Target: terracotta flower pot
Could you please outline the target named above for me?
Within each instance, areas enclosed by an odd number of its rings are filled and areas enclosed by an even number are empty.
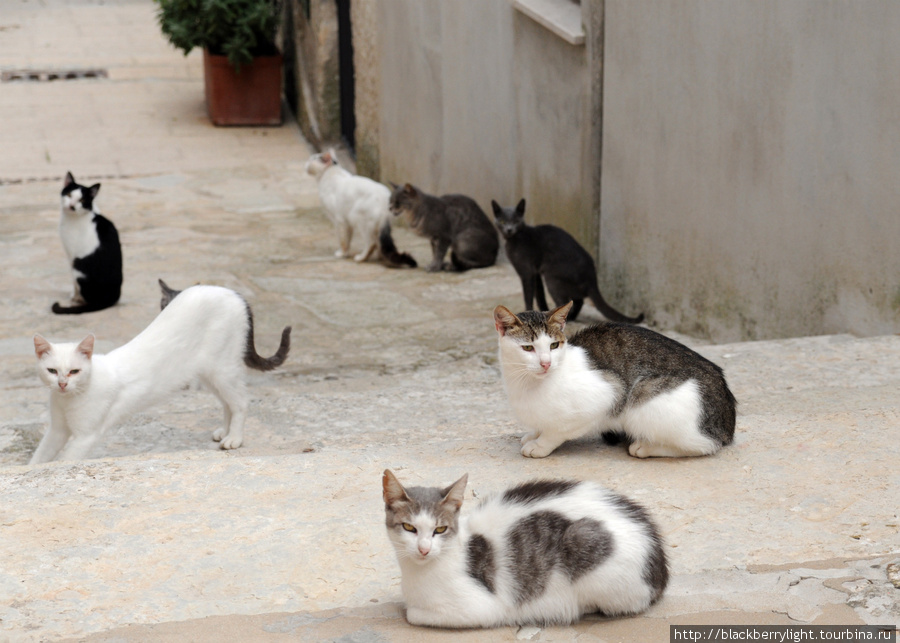
[[[204,49],[204,73],[207,110],[214,125],[278,125],[282,123],[281,106],[282,54],[255,57],[251,64],[242,65],[238,73],[225,56],[214,55]]]

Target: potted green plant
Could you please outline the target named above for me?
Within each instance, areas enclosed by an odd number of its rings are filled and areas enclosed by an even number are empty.
[[[204,50],[204,73],[206,104],[212,122],[217,125],[277,125],[282,122],[281,107],[282,57],[275,43],[280,16],[279,0],[155,0],[160,5],[157,17],[161,29],[172,45],[188,54],[195,46]]]

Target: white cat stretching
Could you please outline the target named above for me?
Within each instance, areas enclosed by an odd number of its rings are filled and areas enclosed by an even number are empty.
[[[226,450],[241,446],[248,403],[244,365],[259,370],[270,370],[282,364],[289,350],[291,327],[284,328],[279,349],[272,358],[260,358],[254,347],[252,312],[245,300],[232,290],[213,286],[195,286],[178,293],[147,328],[131,341],[106,355],[94,354],[94,336],[90,335],[78,343],[51,343],[39,335],[33,337],[39,375],[50,391],[50,424],[29,463],[34,464],[59,459],[82,459],[106,432],[136,412],[161,402],[186,385],[198,380],[217,396],[224,406],[225,425],[212,435]]]
[[[485,500],[467,515],[459,515],[467,479],[466,475],[445,489],[426,487],[404,487],[388,469],[382,480],[388,535],[394,547],[402,574],[401,585],[410,624],[459,628],[533,624],[545,625],[574,623],[585,613],[600,612],[608,616],[630,615],[644,611],[661,596],[668,582],[667,562],[659,532],[644,509],[630,500],[590,482],[541,480],[521,484]]]
[[[391,267],[416,267],[416,262],[410,255],[398,252],[391,236],[389,203],[391,191],[384,185],[362,176],[354,175],[339,166],[334,150],[311,156],[306,165],[306,172],[317,179],[320,200],[335,228],[340,248],[334,254],[340,258],[353,256],[356,262],[366,261],[378,251],[380,259]],[[354,232],[363,244],[363,249],[354,256],[350,249]]]
[[[732,441],[735,429],[736,402],[719,367],[678,342],[640,326],[609,321],[582,329],[568,340],[564,332],[566,316],[572,306],[571,302],[550,312],[527,311],[516,315],[501,305],[495,308],[494,318],[499,337],[499,361],[508,399],[517,418],[529,431],[522,439],[521,453],[527,457],[544,458],[564,442],[594,433],[625,433],[630,455],[640,458],[698,456],[711,454]]]

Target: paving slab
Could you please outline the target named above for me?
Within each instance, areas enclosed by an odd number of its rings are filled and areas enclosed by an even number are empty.
[[[564,641],[667,641],[669,624],[895,624],[900,622],[900,594],[887,569],[900,561],[900,439],[900,338],[839,335],[715,346],[676,336],[722,366],[740,404],[736,443],[709,458],[640,461],[593,438],[565,445],[545,460],[527,460],[518,453],[519,434],[501,386],[491,311],[496,304],[521,308],[520,284],[509,263],[463,274],[432,274],[334,258],[335,236],[319,205],[314,182],[302,169],[311,150],[292,121],[279,128],[213,128],[204,115],[199,59],[170,50],[156,31],[151,0],[24,0],[0,11],[0,68],[70,64],[106,66],[109,79],[0,87],[0,253],[4,257],[0,301],[0,641],[414,641]],[[379,475],[388,466],[413,484],[443,484],[470,473],[468,500],[531,477],[577,477],[599,481],[645,504],[661,524],[673,578],[664,598],[643,616],[629,619],[588,618],[573,627],[451,632],[410,627],[404,620],[398,568],[384,530]],[[134,338],[159,312],[159,277],[178,289],[200,281],[235,288],[253,305],[260,353],[273,352],[284,324],[294,328],[290,358],[277,372],[249,374],[252,399],[244,447],[225,453],[209,437],[221,420],[220,404],[205,390],[185,390],[169,403],[136,415],[104,439],[85,461],[26,465],[48,420],[47,395],[36,376],[31,335],[38,331],[55,340],[76,340],[93,331],[103,353]],[[57,230],[60,181],[67,170],[102,181],[99,208],[118,225],[126,258],[122,302],[110,309],[83,316],[53,316],[49,304],[67,296],[72,285]],[[430,252],[427,242],[398,227],[396,242],[425,265]],[[121,37],[137,44],[131,53],[87,42]],[[583,322],[601,319],[587,305]]]

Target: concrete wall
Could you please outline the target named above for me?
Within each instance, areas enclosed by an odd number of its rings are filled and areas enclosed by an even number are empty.
[[[566,228],[590,248],[596,248],[596,228],[592,214],[591,143],[585,133],[590,124],[590,92],[585,46],[572,46],[512,7],[508,0],[390,0],[377,3],[380,50],[380,111],[379,134],[380,179],[413,183],[431,193],[461,192],[474,197],[489,214],[491,198],[508,205],[527,197],[529,222],[553,222]]]
[[[722,341],[845,332],[867,335],[900,332],[900,4],[890,1],[755,0],[658,2],[652,3],[606,0],[600,257],[601,286],[624,310],[644,309],[656,324]]]

